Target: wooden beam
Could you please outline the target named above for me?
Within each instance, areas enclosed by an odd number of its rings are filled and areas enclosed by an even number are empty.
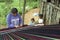
[[[59,11],[60,9],[60,7],[57,6],[51,3],[48,3],[49,5],[53,7],[58,9]],[[42,2],[47,2],[45,1],[44,1]]]
[[[51,3],[49,3],[49,5],[59,10],[60,10],[60,7],[57,6]]]
[[[23,20],[22,18],[23,21],[22,22],[22,25],[24,25],[24,20],[25,12],[26,0],[24,0],[23,10],[22,15]]]

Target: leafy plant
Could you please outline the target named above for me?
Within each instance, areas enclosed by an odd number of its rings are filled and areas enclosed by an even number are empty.
[[[20,14],[22,14],[23,4],[23,0],[0,0],[5,2],[0,2],[0,19],[1,25],[6,25],[6,15],[10,12],[11,8],[15,7],[16,8],[17,8]],[[38,1],[36,0],[26,0],[27,4],[26,2],[26,8],[27,6],[29,7],[25,10],[29,10],[35,7],[39,6]]]

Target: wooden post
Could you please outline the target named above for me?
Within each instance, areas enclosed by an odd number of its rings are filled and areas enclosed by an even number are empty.
[[[50,26],[51,22],[52,18],[51,19],[52,13],[52,6],[50,4],[50,13],[49,24]]]
[[[56,1],[53,0],[50,0],[52,1],[50,2],[48,3],[49,2],[44,2],[43,0],[42,4],[43,2],[43,6],[41,6],[40,13],[44,14],[43,15],[44,23],[46,25],[57,24],[57,22],[58,18],[59,20],[58,15],[60,15],[59,13],[60,11],[60,7],[58,7],[59,3],[58,5],[58,0],[54,0]],[[55,2],[51,3],[53,1],[54,1]],[[57,2],[57,3],[56,4],[56,2]]]
[[[60,17],[59,19],[59,25],[60,23]]]
[[[42,0],[39,2],[41,2],[40,7],[41,7],[40,10],[40,14],[44,14],[43,15],[44,24],[46,24],[46,2]]]
[[[42,14],[43,4],[42,0],[39,0],[40,2],[39,1],[40,5],[40,9],[39,13]]]
[[[47,7],[46,10],[47,8],[46,15],[46,25],[48,25],[49,21],[48,22],[49,18],[49,5],[47,3]]]
[[[26,0],[24,0],[23,10],[22,15],[23,20],[22,18],[23,21],[22,22],[22,25],[24,25],[24,20],[25,12]]]

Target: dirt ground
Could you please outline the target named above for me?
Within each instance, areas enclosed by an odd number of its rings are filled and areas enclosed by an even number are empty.
[[[2,29],[7,28],[7,26],[0,25],[0,29]]]
[[[38,20],[38,16],[34,16],[34,14],[38,14],[39,12],[39,8],[34,8],[36,9],[33,9],[29,11],[25,14],[24,20],[24,24],[29,24],[31,20],[31,18],[34,18],[36,22]]]

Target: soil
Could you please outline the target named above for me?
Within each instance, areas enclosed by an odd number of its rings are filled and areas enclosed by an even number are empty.
[[[39,13],[39,8],[34,8],[36,9],[29,10],[25,15],[24,20],[24,24],[27,24],[27,26],[30,22],[32,17],[33,18],[34,18],[36,22],[38,20],[38,16],[34,16],[33,17],[34,13]]]

